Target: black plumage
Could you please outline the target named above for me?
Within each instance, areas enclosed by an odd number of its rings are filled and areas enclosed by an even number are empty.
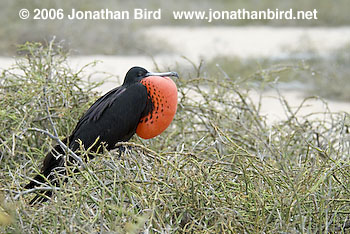
[[[70,136],[62,141],[65,144],[74,152],[78,153],[81,145],[86,149],[90,148],[91,153],[88,157],[93,157],[93,153],[102,152],[102,142],[108,151],[115,148],[116,143],[127,141],[135,134],[137,127],[141,118],[145,116],[151,112],[153,106],[152,101],[147,93],[147,88],[139,82],[144,78],[155,74],[158,75],[177,76],[177,73],[149,73],[146,69],[139,67],[133,67],[127,73],[124,82],[121,86],[110,91],[96,101],[79,120],[75,128]],[[45,157],[41,171],[41,174],[37,175],[30,183],[25,186],[26,189],[34,188],[42,183],[47,179],[54,185],[58,186],[59,184],[55,177],[53,171],[59,168],[63,168],[60,173],[64,173],[64,158],[61,156],[66,154],[65,150],[60,145],[56,145]],[[45,191],[35,197],[30,203],[32,204],[39,201],[48,200],[41,195],[52,196],[52,191]],[[74,162],[74,158],[68,157],[68,162]]]

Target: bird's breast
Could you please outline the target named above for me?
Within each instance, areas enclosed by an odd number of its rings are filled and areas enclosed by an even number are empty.
[[[150,97],[153,104],[153,108],[151,112],[142,118],[139,123],[136,130],[137,135],[145,139],[149,139],[154,137],[160,134],[169,126],[173,119],[175,115],[177,108],[177,89],[176,85],[173,80],[167,77],[154,76],[150,76],[140,81],[147,89],[148,96]]]

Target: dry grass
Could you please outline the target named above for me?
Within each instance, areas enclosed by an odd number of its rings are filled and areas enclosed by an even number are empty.
[[[136,137],[126,145],[131,147],[120,158],[115,150],[101,155],[88,163],[88,169],[76,174],[59,190],[55,192],[53,201],[32,207],[27,205],[32,194],[23,194],[22,186],[36,173],[47,150],[55,143],[45,136],[26,129],[34,127],[53,131],[47,116],[43,87],[46,87],[50,113],[60,136],[65,137],[72,129],[76,121],[96,97],[91,91],[92,86],[83,83],[79,73],[72,72],[65,62],[66,55],[56,46],[43,47],[38,44],[28,44],[23,47],[30,53],[16,64],[16,70],[5,71],[0,78],[1,131],[0,153],[1,202],[0,209],[0,233],[108,233],[171,232],[218,233],[223,232],[244,233],[310,233],[345,232],[349,230],[350,200],[349,117],[347,113],[325,113],[327,118],[320,120],[295,119],[292,111],[287,113],[290,117],[288,121],[267,125],[264,118],[259,114],[259,105],[253,105],[247,95],[247,90],[240,88],[235,80],[222,74],[204,77],[202,69],[195,66],[193,78],[183,74],[177,82],[180,95],[178,112],[171,126],[160,136],[150,140],[142,140]]]

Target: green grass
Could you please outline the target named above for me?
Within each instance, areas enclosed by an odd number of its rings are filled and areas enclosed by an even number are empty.
[[[347,113],[325,113],[329,118],[318,120],[295,119],[293,113],[287,113],[290,119],[269,126],[259,112],[259,106],[252,103],[247,94],[249,90],[241,87],[237,80],[228,78],[224,74],[204,75],[205,69],[194,68],[191,76],[183,72],[177,82],[179,97],[178,112],[170,127],[161,135],[149,141],[135,137],[127,145],[132,147],[120,157],[116,151],[108,152],[88,162],[88,169],[74,175],[59,191],[55,191],[53,201],[32,207],[27,203],[34,194],[17,195],[24,192],[22,187],[39,168],[45,154],[55,142],[43,135],[27,129],[35,127],[53,132],[46,109],[47,105],[59,135],[63,138],[72,130],[77,119],[97,97],[91,90],[94,85],[84,83],[79,72],[73,72],[66,63],[66,55],[58,45],[44,47],[39,44],[27,44],[22,48],[27,51],[26,56],[18,61],[15,70],[7,70],[0,77],[0,122],[1,126],[0,159],[0,184],[2,196],[0,206],[0,233],[138,233],[146,230],[151,233],[168,232],[217,233],[223,232],[244,233],[308,233],[347,232],[349,224],[350,205],[349,117]]]
[[[335,2],[330,0],[315,0],[307,1],[299,0],[289,1],[269,0],[231,1],[225,0],[215,1],[205,0],[200,2],[180,0],[175,2],[166,2],[157,0],[145,1],[138,0],[133,2],[108,0],[100,1],[89,0],[85,1],[80,0],[72,2],[67,0],[57,1],[13,0],[13,1],[0,1],[0,20],[2,24],[0,31],[0,54],[7,55],[13,55],[16,51],[15,45],[31,41],[43,42],[43,40],[50,41],[54,35],[59,40],[65,40],[65,47],[77,49],[79,54],[108,54],[112,55],[145,53],[152,54],[159,52],[168,52],[167,45],[160,45],[151,38],[142,38],[140,31],[152,26],[157,25],[207,26],[228,25],[240,26],[247,25],[292,26],[343,26],[350,25],[350,19],[348,12],[348,0],[339,0]],[[195,20],[173,20],[172,10],[235,10],[243,8],[247,10],[262,10],[271,9],[288,10],[292,7],[293,11],[318,9],[318,20],[219,20],[212,23]],[[18,11],[23,8],[28,8],[33,16],[33,9],[58,9],[62,8],[67,15],[73,8],[80,10],[98,10],[107,8],[111,10],[131,10],[135,8],[146,8],[150,10],[162,8],[162,16],[161,20],[88,20],[70,20],[66,19],[60,20],[21,20],[18,16]]]

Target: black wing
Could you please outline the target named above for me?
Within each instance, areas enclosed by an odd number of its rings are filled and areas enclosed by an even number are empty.
[[[88,120],[89,121],[95,121],[99,119],[106,108],[110,107],[112,103],[116,100],[120,94],[124,92],[126,88],[122,86],[116,88],[111,90],[101,97],[90,107],[79,121],[77,124],[75,129],[79,128],[80,125],[84,122]]]
[[[97,100],[87,111],[79,121],[76,126],[70,137],[63,140],[64,143],[68,143],[70,148],[74,151],[78,149],[80,145],[77,140],[80,139],[87,150],[98,138],[95,150],[101,142],[107,142],[107,149],[113,149],[118,141],[128,141],[136,131],[137,126],[141,117],[148,113],[152,106],[147,94],[147,88],[140,83],[136,83],[127,87],[122,86],[112,90]],[[58,184],[54,181],[55,176],[51,174],[52,170],[64,164],[64,160],[60,155],[65,155],[65,151],[57,144],[54,149],[47,154],[41,170],[41,175],[37,175],[25,188],[29,189],[45,182],[45,177],[57,186]],[[38,194],[31,200],[30,204],[47,200],[42,194]],[[53,191],[44,191],[43,194],[50,197]],[[63,170],[58,173],[63,173]]]
[[[70,148],[75,151],[79,146],[77,139],[81,140],[85,148],[89,147],[99,138],[97,143],[106,142],[108,146],[107,149],[112,149],[117,142],[129,140],[135,132],[140,119],[144,114],[145,109],[149,102],[148,99],[146,87],[140,83],[137,83],[127,87],[121,86],[112,90],[100,98],[93,104],[79,121],[70,138]]]

